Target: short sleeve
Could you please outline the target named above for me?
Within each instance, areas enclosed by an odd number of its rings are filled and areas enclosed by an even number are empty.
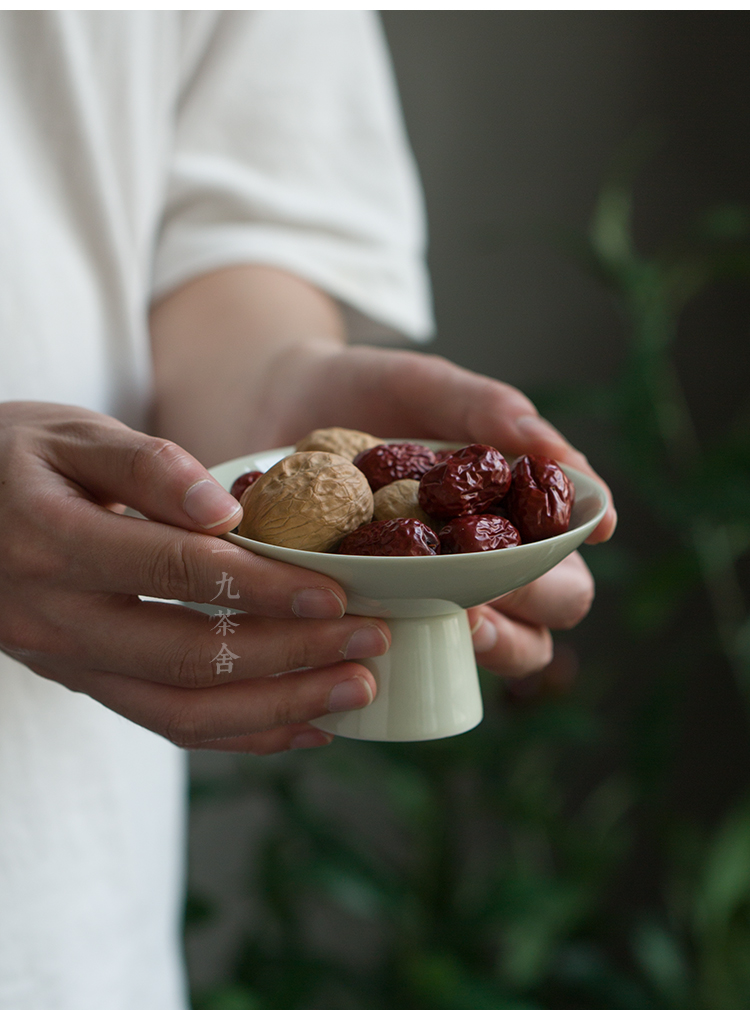
[[[418,179],[402,122],[389,57],[375,12],[345,11],[230,11],[219,14],[183,89],[178,106],[163,218],[155,257],[154,298],[205,272],[243,262],[260,262],[287,270],[305,278],[374,323],[420,341],[432,332],[431,304],[425,263],[425,222]]]

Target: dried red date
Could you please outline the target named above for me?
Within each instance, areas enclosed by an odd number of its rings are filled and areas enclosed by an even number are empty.
[[[569,526],[575,487],[555,461],[547,457],[535,455],[519,457],[513,468],[511,489],[506,502],[510,520],[519,530],[524,541],[538,541],[566,532]]]
[[[418,520],[406,518],[398,518],[369,523],[358,528],[344,538],[338,548],[339,554],[378,556],[415,556],[434,555],[439,553],[439,540],[434,531]]]
[[[509,518],[507,507],[507,495],[506,498],[500,501],[495,503],[487,508],[486,513],[492,515],[499,516],[505,519]]]
[[[448,458],[438,463],[425,473],[420,481],[419,504],[429,515],[441,518],[451,518],[461,515],[484,513],[506,495],[511,479],[510,468],[501,453],[494,447],[478,444],[472,444],[451,454]]]
[[[239,501],[242,495],[247,488],[254,484],[257,479],[263,475],[261,471],[249,471],[239,476],[233,483],[229,492]]]
[[[451,520],[442,528],[439,537],[442,554],[455,554],[496,550],[521,545],[521,537],[517,529],[505,518],[493,515],[485,514],[458,517]]]
[[[424,446],[411,443],[384,443],[363,451],[354,458],[353,462],[366,476],[373,492],[397,480],[406,479],[418,479],[435,464],[436,459],[433,451]]]

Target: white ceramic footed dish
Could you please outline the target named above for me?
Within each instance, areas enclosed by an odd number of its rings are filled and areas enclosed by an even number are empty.
[[[322,573],[336,580],[348,594],[348,613],[385,619],[393,635],[391,648],[384,656],[360,661],[372,672],[378,687],[377,698],[363,710],[329,715],[313,721],[316,726],[334,734],[367,740],[410,741],[442,738],[467,731],[480,723],[483,712],[475,659],[466,608],[487,603],[540,577],[583,543],[604,515],[607,503],[603,488],[591,478],[565,465],[577,493],[568,532],[536,543],[492,551],[466,554],[418,557],[373,557],[319,553],[274,546],[229,533],[224,538],[255,553]],[[295,449],[287,447],[244,456],[212,468],[211,473],[227,490],[243,472],[268,469]],[[434,449],[460,447],[456,444],[419,440]]]

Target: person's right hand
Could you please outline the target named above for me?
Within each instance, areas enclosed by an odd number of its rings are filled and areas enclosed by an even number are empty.
[[[240,507],[192,456],[171,442],[146,436],[108,417],[77,408],[37,403],[0,404],[0,648],[36,673],[86,694],[131,720],[182,746],[267,753],[330,742],[330,737],[307,722],[331,711],[364,708],[377,690],[371,672],[353,660],[384,654],[391,642],[387,626],[378,620],[345,615],[346,595],[338,584],[323,575],[260,557],[215,537],[239,523]],[[223,633],[217,621],[185,607],[139,600],[140,595],[242,609]],[[224,645],[234,657],[218,676],[216,658]],[[152,521],[123,515],[121,506],[130,506]]]

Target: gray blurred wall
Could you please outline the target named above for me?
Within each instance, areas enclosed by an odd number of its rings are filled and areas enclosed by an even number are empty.
[[[385,11],[382,15],[400,85],[407,126],[424,183],[431,233],[430,258],[439,334],[433,349],[459,362],[525,388],[562,380],[607,378],[622,356],[622,336],[606,296],[575,265],[532,236],[539,226],[559,223],[585,228],[600,182],[617,151],[644,123],[661,130],[664,144],[644,170],[637,192],[637,234],[646,248],[709,201],[748,198],[750,174],[750,16],[746,12],[544,11]],[[696,360],[701,383],[713,399],[720,399],[733,378],[720,374],[699,350]]]

